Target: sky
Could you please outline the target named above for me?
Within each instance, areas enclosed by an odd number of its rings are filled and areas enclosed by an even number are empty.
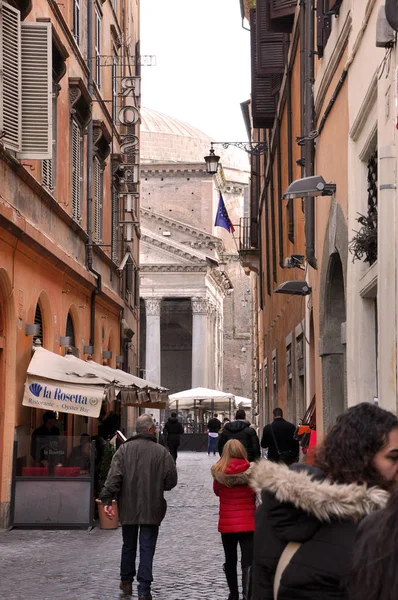
[[[142,105],[186,122],[207,134],[215,141],[247,141],[247,135],[239,104],[250,97],[250,33],[242,28],[239,0],[141,0],[141,55],[156,55],[156,67],[142,67]]]

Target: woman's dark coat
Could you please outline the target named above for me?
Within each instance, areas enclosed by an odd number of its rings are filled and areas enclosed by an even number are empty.
[[[283,573],[277,600],[348,600],[347,584],[357,524],[362,518],[384,506],[389,494],[383,490],[354,484],[347,485],[333,484],[324,478],[319,470],[296,464],[290,469],[284,465],[263,460],[253,468],[251,477],[252,487],[257,492],[261,492],[262,504],[257,508],[254,541],[253,579],[253,591],[252,600],[274,600],[273,591],[274,576],[279,559],[288,542],[293,541],[302,544]]]

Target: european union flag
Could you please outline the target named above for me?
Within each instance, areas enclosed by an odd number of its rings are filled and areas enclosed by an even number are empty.
[[[229,233],[234,233],[235,229],[230,219],[226,209],[222,195],[220,190],[220,195],[218,207],[215,222],[215,226],[224,227]]]

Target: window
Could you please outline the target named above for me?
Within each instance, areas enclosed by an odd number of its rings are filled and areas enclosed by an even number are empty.
[[[80,128],[76,121],[72,120],[71,150],[72,154],[71,160],[72,174],[72,216],[77,222],[81,222],[82,183],[82,158],[83,154],[82,149],[82,137]]]
[[[129,258],[126,264],[125,269],[125,298],[128,303],[131,303],[131,297],[133,290],[133,281],[134,269],[134,265],[131,259]]]
[[[98,7],[96,5],[95,12],[95,81],[98,87],[101,88],[101,30],[102,26],[101,19],[101,15]]]
[[[42,314],[39,303],[37,303],[35,313],[34,323],[35,325],[39,325],[39,332],[38,334],[33,336],[33,341],[40,340],[42,347],[43,345],[43,323]]]
[[[114,11],[117,16],[117,10],[118,6],[117,5],[117,0],[111,0],[111,3]]]
[[[80,0],[74,0],[73,3],[73,31],[72,29],[73,36],[77,44],[80,45]]]
[[[103,171],[102,166],[98,157],[94,157],[94,167],[93,171],[94,187],[94,242],[98,244],[102,242],[103,228]]]
[[[272,408],[275,408],[277,406],[278,402],[277,369],[277,350],[275,349],[272,354]]]
[[[20,22],[20,12],[5,2],[1,2],[0,34],[0,130],[4,146],[18,153],[20,158],[31,159],[44,159],[51,158],[52,150],[52,54],[51,23],[33,22]]]

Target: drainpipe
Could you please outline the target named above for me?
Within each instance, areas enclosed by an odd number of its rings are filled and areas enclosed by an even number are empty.
[[[87,269],[91,272],[93,263],[93,250],[92,246],[93,242],[92,221],[92,208],[93,200],[92,196],[93,158],[93,121],[91,116],[87,129],[87,186],[86,190],[87,198],[87,230],[88,240],[86,248],[86,261]],[[93,35],[93,0],[87,0],[87,35],[88,91],[92,101],[93,96]]]
[[[304,55],[305,63],[305,84],[304,95],[305,99],[304,132],[304,136],[308,138],[310,132],[314,130],[315,115],[314,102],[314,92],[313,88],[314,84],[314,0],[304,0],[305,20],[305,51]],[[315,208],[314,197],[305,198],[305,225],[306,255],[308,263],[315,269],[317,268],[317,263],[315,255]],[[305,177],[314,175],[314,140],[312,139],[306,139],[304,148],[305,168]]]

